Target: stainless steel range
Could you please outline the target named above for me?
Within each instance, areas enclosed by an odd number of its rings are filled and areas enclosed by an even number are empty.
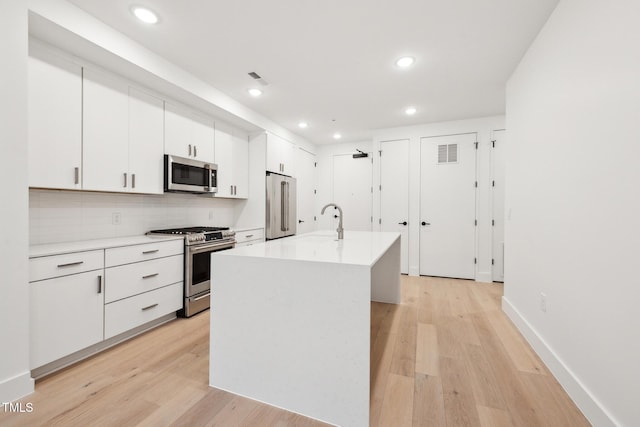
[[[211,271],[211,253],[235,247],[235,232],[226,227],[189,227],[161,230],[153,230],[146,234],[175,235],[185,235],[184,280],[184,305],[179,315],[185,317],[189,317],[210,307]]]

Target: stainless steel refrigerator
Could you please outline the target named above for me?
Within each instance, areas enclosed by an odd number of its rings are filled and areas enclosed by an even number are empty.
[[[295,178],[272,173],[267,173],[266,178],[266,240],[273,239],[289,236],[296,234],[297,221],[296,198],[296,182]]]

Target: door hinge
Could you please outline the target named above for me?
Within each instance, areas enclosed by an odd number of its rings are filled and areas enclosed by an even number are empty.
[[[495,180],[493,180],[492,183],[492,187],[495,187]]]
[[[381,217],[379,220],[379,224],[381,224]]]
[[[479,143],[477,142],[475,142],[475,148],[477,151]]]
[[[314,162],[314,167],[317,167],[317,162]]]
[[[314,217],[314,221],[317,221],[317,217],[315,215]]]
[[[492,226],[495,226],[495,220],[492,219]]]
[[[479,187],[478,186],[478,182],[476,180],[475,182],[475,188]]]
[[[474,225],[477,226],[477,222],[478,224],[477,220],[478,219],[474,220]]]
[[[317,190],[315,188],[314,190],[314,194],[317,194]]]
[[[495,148],[495,146],[496,140],[492,140],[491,143],[492,141],[492,147]]]
[[[371,185],[371,193],[373,193],[373,188]]]
[[[474,264],[477,264],[477,258],[474,258]]]
[[[371,157],[371,162],[373,165],[373,157]]]
[[[491,264],[494,265],[494,259],[492,258]]]
[[[379,191],[383,190],[382,189],[381,185],[379,185]]]
[[[382,150],[379,150],[379,155],[381,158],[382,154]]]
[[[371,216],[371,222],[373,222],[373,216]]]

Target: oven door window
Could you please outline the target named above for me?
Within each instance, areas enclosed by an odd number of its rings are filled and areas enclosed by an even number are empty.
[[[172,180],[174,184],[189,185],[200,186],[204,187],[209,186],[208,178],[209,170],[203,168],[177,163],[175,162],[171,164],[172,170]]]
[[[204,252],[202,253],[197,253],[192,255],[192,286],[195,286],[201,283],[209,281],[210,279],[211,266],[210,257],[211,252]]]

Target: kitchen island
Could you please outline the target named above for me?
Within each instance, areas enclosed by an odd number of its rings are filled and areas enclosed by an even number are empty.
[[[305,234],[215,253],[212,257],[211,288],[210,386],[237,394],[332,424],[344,426],[369,426],[370,362],[370,301],[400,303],[400,234],[396,233],[346,231],[344,240],[337,240],[336,232],[323,232]]]

